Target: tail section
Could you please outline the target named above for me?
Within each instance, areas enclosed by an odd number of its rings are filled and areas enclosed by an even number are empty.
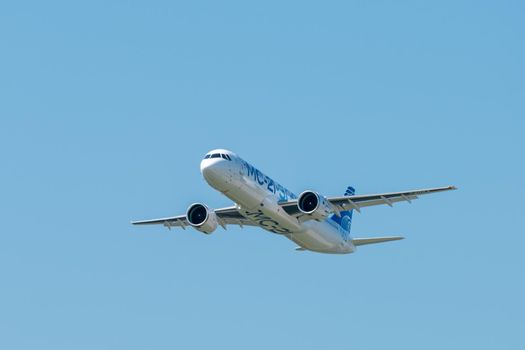
[[[336,215],[334,215],[332,219],[336,222],[344,229],[348,232],[350,232],[352,220],[352,216],[353,210],[348,210],[350,211],[341,211],[340,213],[340,217]],[[355,194],[355,190],[353,187],[349,186],[346,190],[344,194],[344,196],[351,196]]]
[[[380,243],[404,239],[404,237],[398,236],[390,236],[388,237],[382,237],[362,238],[356,238],[352,239],[352,243],[356,246]]]
[[[344,196],[351,196],[355,194],[355,190],[352,186],[348,186],[345,192]]]
[[[380,243],[399,240],[404,239],[404,237],[398,236],[390,236],[386,237],[381,237],[361,238],[357,238],[351,239],[353,245],[357,246]],[[334,215],[332,219],[340,225],[349,235],[351,227],[353,210],[340,212],[340,217]],[[349,186],[345,192],[344,196],[351,196],[355,194],[355,190],[353,187]]]

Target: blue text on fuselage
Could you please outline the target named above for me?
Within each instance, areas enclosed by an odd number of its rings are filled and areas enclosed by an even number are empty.
[[[272,193],[278,195],[280,201],[286,201],[291,199],[295,199],[298,197],[287,189],[275,181],[247,162],[242,159],[242,174],[250,178],[256,183],[263,188]]]

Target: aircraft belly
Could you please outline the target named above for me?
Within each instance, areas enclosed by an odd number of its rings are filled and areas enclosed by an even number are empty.
[[[350,253],[354,251],[352,244],[344,240],[338,229],[337,229],[326,222],[308,221],[303,223],[303,230],[287,237],[305,249],[320,252],[341,254]]]
[[[277,199],[262,188],[251,181],[248,181],[242,177],[236,177],[227,190],[223,193],[228,197],[234,201],[239,207],[239,211],[242,215],[262,228],[271,232],[282,234],[288,234],[300,230],[300,225],[296,218],[289,216],[277,203]]]
[[[296,218],[289,216],[281,207],[277,205],[275,199],[266,197],[256,205],[250,208],[247,208],[241,204],[241,208],[240,213],[247,218],[262,228],[271,232],[282,234],[289,234],[300,230],[300,225]]]
[[[326,222],[308,221],[301,223],[294,217],[288,214],[277,204],[278,200],[275,196],[269,193],[252,181],[241,176],[234,176],[232,180],[227,187],[227,191],[221,191],[225,195],[239,205],[239,213],[260,227],[273,233],[282,234],[302,247],[309,250],[328,253],[348,253],[353,252],[353,246],[344,240],[338,229]]]

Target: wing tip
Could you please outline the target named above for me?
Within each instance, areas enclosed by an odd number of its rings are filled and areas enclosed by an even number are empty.
[[[139,225],[158,224],[163,224],[170,220],[160,219],[154,219],[152,220],[144,220],[134,221],[130,221],[130,224],[135,225]]]

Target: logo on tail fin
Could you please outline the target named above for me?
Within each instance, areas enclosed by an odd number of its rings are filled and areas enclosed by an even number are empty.
[[[347,196],[351,196],[355,194],[355,190],[352,186],[348,186],[344,195]]]

